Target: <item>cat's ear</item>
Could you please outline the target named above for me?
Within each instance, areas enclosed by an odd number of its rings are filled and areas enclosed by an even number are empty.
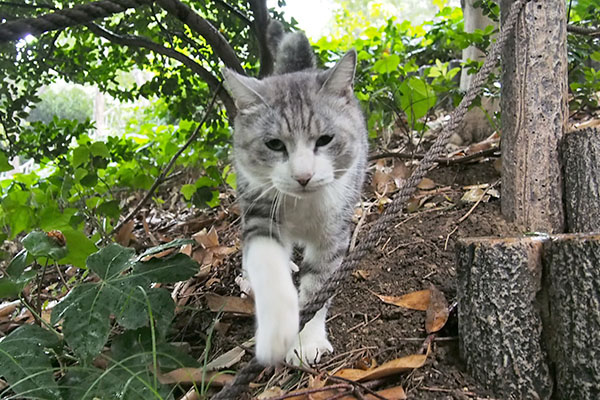
[[[334,67],[327,71],[327,77],[321,89],[321,90],[340,95],[344,95],[352,93],[354,76],[355,74],[357,55],[356,51],[352,49],[343,56]]]
[[[224,78],[224,83],[225,87],[232,97],[238,109],[243,110],[261,103],[267,104],[263,97],[257,92],[262,83],[257,79],[241,75],[229,69],[223,69],[222,73]]]

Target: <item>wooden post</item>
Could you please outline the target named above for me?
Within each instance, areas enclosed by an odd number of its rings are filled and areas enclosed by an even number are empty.
[[[589,128],[583,130],[566,133],[561,148],[563,164],[564,196],[567,228],[569,232],[600,232],[600,128]]]
[[[542,240],[535,238],[507,239],[486,238],[460,240],[458,246],[458,296],[459,342],[461,358],[465,360],[469,373],[497,396],[508,399],[549,399],[552,391],[552,379],[547,362],[547,355],[540,340],[542,333],[542,317],[535,297],[541,288],[542,276]]]
[[[564,232],[564,220],[562,200],[562,186],[558,147],[565,130],[568,116],[567,94],[566,2],[562,0],[533,0],[525,5],[514,33],[514,40],[509,40],[503,53],[501,105],[502,119],[502,211],[505,217],[527,231]],[[503,19],[514,0],[500,0]]]

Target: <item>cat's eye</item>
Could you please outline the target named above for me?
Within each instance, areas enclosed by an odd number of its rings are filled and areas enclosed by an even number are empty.
[[[270,140],[265,143],[268,148],[274,151],[276,151],[281,152],[286,150],[285,144],[280,140],[278,139],[273,139],[271,140]]]
[[[316,147],[320,147],[324,146],[328,144],[332,141],[333,137],[334,136],[328,135],[323,135],[318,138],[316,142]]]

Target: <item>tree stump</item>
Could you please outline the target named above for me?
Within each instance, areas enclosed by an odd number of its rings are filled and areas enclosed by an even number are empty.
[[[508,40],[502,55],[501,123],[502,127],[502,191],[501,198],[503,215],[527,231],[564,232],[561,173],[559,154],[559,143],[565,131],[568,116],[567,93],[566,2],[562,0],[532,0],[525,5],[513,35],[515,40]],[[507,13],[514,0],[500,0],[502,18],[506,18]]]
[[[571,132],[564,136],[561,149],[563,164],[564,196],[567,228],[569,232],[600,232],[600,128],[589,128],[583,130]]]
[[[596,400],[600,398],[600,234],[592,235],[554,235],[545,245],[544,259],[546,282],[549,294],[549,318],[548,335],[550,339],[550,352],[556,373],[556,399]]]
[[[547,355],[540,340],[542,332],[542,319],[536,296],[542,285],[542,240],[535,238],[509,239],[479,238],[460,240],[458,246],[458,307],[460,353],[473,377],[497,395],[507,399],[548,399],[552,391],[552,380],[547,362]]]
[[[458,261],[459,340],[461,356],[465,361],[469,372],[497,396],[508,399],[560,399],[595,400],[600,398],[600,267],[600,234],[569,234],[506,239],[494,238],[472,238],[459,240],[457,249]]]

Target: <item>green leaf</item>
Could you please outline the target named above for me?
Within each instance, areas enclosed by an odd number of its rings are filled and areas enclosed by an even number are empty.
[[[381,74],[388,73],[392,72],[396,70],[400,62],[400,57],[394,53],[389,55],[385,55],[374,64],[373,67],[374,71]]]
[[[56,261],[64,257],[67,253],[67,248],[59,244],[56,239],[49,236],[44,232],[40,231],[32,231],[22,241],[23,245],[34,258],[47,257]]]
[[[590,56],[590,57],[593,61],[600,62],[600,51],[594,51]]]
[[[23,325],[7,336],[0,344],[0,365],[2,365],[2,374],[9,384],[12,391],[22,398],[49,399],[53,400],[62,398],[54,378],[52,363],[45,349],[51,348],[58,349],[61,345],[59,338],[50,332],[36,325]]]
[[[7,277],[2,277],[0,280],[0,298],[13,298],[17,296],[22,290],[24,286],[23,284],[19,284],[12,280]]]
[[[66,240],[68,251],[68,255],[59,261],[64,264],[70,264],[78,268],[86,269],[86,260],[90,255],[98,250],[93,241],[86,236],[83,232],[72,229],[64,229],[62,232]]]
[[[9,164],[7,155],[2,151],[0,151],[0,172],[10,171],[14,168]]]
[[[72,162],[73,167],[78,167],[83,164],[90,159],[90,152],[87,146],[80,146],[72,150],[73,151]]]
[[[181,191],[181,192],[186,200],[187,201],[189,201],[192,197],[193,195],[196,191],[196,186],[192,184],[186,184],[182,186]]]
[[[90,362],[102,349],[108,338],[110,331],[110,322],[109,318],[117,299],[102,283],[85,283],[74,287],[64,299],[52,309],[51,321],[54,325],[63,318],[62,331],[66,342],[77,356],[86,363]]]
[[[28,253],[26,249],[23,249],[11,260],[9,264],[6,268],[6,273],[13,278],[16,278],[20,276],[28,265]]]
[[[111,278],[116,277],[123,271],[133,265],[133,261],[132,260],[135,254],[135,250],[123,247],[117,244],[112,244],[89,256],[86,263],[87,267],[101,277],[105,281]]]
[[[146,262],[137,262],[134,268],[134,275],[142,275],[154,282],[168,283],[172,283],[188,279],[198,272],[199,266],[195,261],[185,254],[179,253],[172,256],[161,258],[153,258]]]
[[[120,312],[117,316],[117,323],[127,329],[135,329],[148,326],[151,314],[157,330],[157,336],[161,339],[165,337],[174,316],[175,304],[168,290],[160,288],[155,288],[144,290],[140,286],[134,287],[130,286],[131,291],[121,298],[125,300],[123,305],[119,308]]]
[[[103,202],[100,206],[97,207],[97,212],[101,214],[109,217],[114,219],[118,219],[120,215],[119,201],[113,200],[111,201],[107,201]]]
[[[416,77],[410,77],[403,82],[400,86],[401,97],[400,98],[400,106],[406,114],[411,126],[419,119],[425,116],[434,105],[436,104],[437,98],[433,89],[423,79]]]
[[[89,147],[89,149],[90,153],[94,156],[98,156],[106,158],[109,158],[110,156],[109,150],[104,142],[93,142]]]

